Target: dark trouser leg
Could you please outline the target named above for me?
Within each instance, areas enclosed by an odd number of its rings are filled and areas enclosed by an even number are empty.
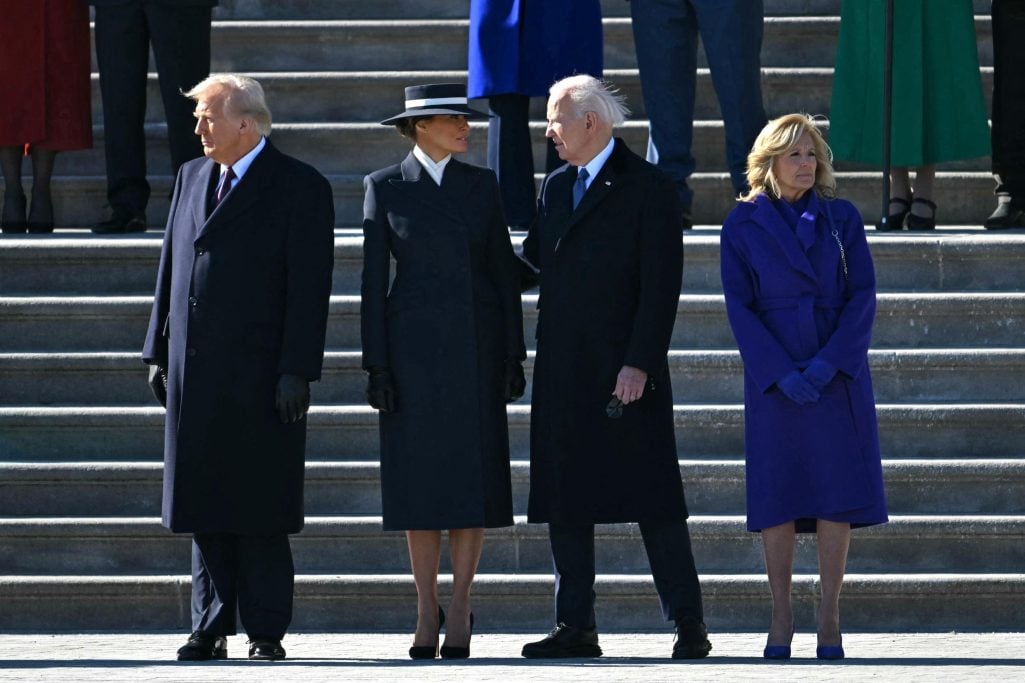
[[[147,3],[146,10],[163,103],[167,121],[173,175],[177,175],[178,169],[185,162],[203,155],[200,138],[195,134],[194,102],[182,95],[209,75],[210,57],[211,7],[181,6],[173,4]]]
[[[279,640],[283,638],[291,621],[292,613],[294,582],[294,568],[288,536],[281,534],[269,536],[238,536],[238,600],[239,616],[243,627],[251,640]]]
[[[236,537],[229,534],[197,534],[193,536],[192,555],[192,629],[205,631],[216,636],[236,635],[237,571],[238,562]]]
[[[650,125],[647,160],[669,174],[676,182],[683,209],[689,212],[694,194],[686,182],[697,166],[691,152],[692,143],[698,42],[696,17],[685,0],[632,0],[630,6],[643,98]]]
[[[692,551],[688,527],[685,519],[666,522],[643,522],[639,525],[660,600],[663,615],[666,620],[676,620],[686,617],[692,617],[703,623],[703,610],[700,586]]]
[[[108,200],[111,206],[141,213],[145,210],[150,194],[150,187],[146,179],[146,166],[144,124],[146,104],[146,84],[149,50],[149,39],[142,3],[133,3],[124,5],[95,7],[95,41],[103,108]]]
[[[513,226],[528,227],[534,218],[536,202],[533,155],[529,129],[529,97],[517,94],[507,94],[489,97],[489,107],[493,117],[489,120],[488,141],[488,165],[498,176],[507,223]]]
[[[747,191],[746,170],[747,157],[754,141],[766,122],[760,83],[760,57],[763,29],[763,0],[690,0],[696,14],[701,37],[724,122],[727,161],[733,187],[738,194]]]
[[[583,629],[592,629],[596,627],[594,608],[595,600],[594,586],[595,576],[594,543],[594,524],[570,525],[549,523],[549,533],[555,571],[556,622]]]
[[[1025,5],[1020,0],[992,0],[992,18],[994,65],[994,80],[992,110],[992,168],[997,181],[996,193],[1010,196],[1016,205],[1025,206],[1025,80],[1022,76],[1025,65]]]

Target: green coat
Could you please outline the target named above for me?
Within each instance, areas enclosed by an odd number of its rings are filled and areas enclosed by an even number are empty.
[[[971,0],[894,0],[893,106],[892,110],[891,165],[905,167],[986,156],[991,151],[985,101],[982,90]],[[883,48],[885,19],[885,0],[847,0],[843,2],[831,108],[830,143],[835,159],[877,165],[882,163]]]

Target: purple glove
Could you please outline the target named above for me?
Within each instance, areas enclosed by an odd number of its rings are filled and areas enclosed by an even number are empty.
[[[817,402],[820,397],[819,391],[804,378],[799,371],[793,370],[776,383],[777,385],[786,396],[799,405],[804,405]]]
[[[836,374],[837,369],[830,364],[815,357],[801,375],[815,388],[820,391],[831,381]]]

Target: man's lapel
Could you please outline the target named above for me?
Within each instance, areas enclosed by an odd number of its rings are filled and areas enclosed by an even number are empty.
[[[238,181],[234,187],[207,217],[199,234],[200,237],[230,224],[234,218],[245,213],[252,205],[273,192],[273,168],[280,153],[267,140],[265,146],[255,158],[243,177]],[[215,172],[219,174],[219,167]]]

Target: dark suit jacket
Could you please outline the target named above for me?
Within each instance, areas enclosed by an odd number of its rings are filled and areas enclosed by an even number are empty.
[[[306,422],[281,425],[274,410],[276,382],[281,374],[297,375],[312,381],[320,378],[331,284],[334,216],[331,187],[315,169],[283,154],[268,142],[241,180],[209,216],[208,206],[218,174],[218,165],[202,158],[183,165],[177,180],[162,251],[155,298],[143,354],[144,361],[167,366],[169,374],[165,444],[163,523],[173,530],[193,532],[280,533],[299,531],[303,522],[302,494]]]
[[[613,152],[574,211],[572,207],[572,186],[576,177],[576,167],[564,166],[544,179],[538,201],[538,215],[523,245],[525,259],[540,272],[540,294],[531,418],[530,521],[571,523],[656,521],[685,518],[686,512],[676,453],[672,396],[668,373],[667,354],[678,308],[682,271],[682,242],[679,200],[670,178],[636,155],[618,138]],[[642,398],[626,407],[620,420],[605,415],[619,371],[625,364],[645,370],[651,380]]]

